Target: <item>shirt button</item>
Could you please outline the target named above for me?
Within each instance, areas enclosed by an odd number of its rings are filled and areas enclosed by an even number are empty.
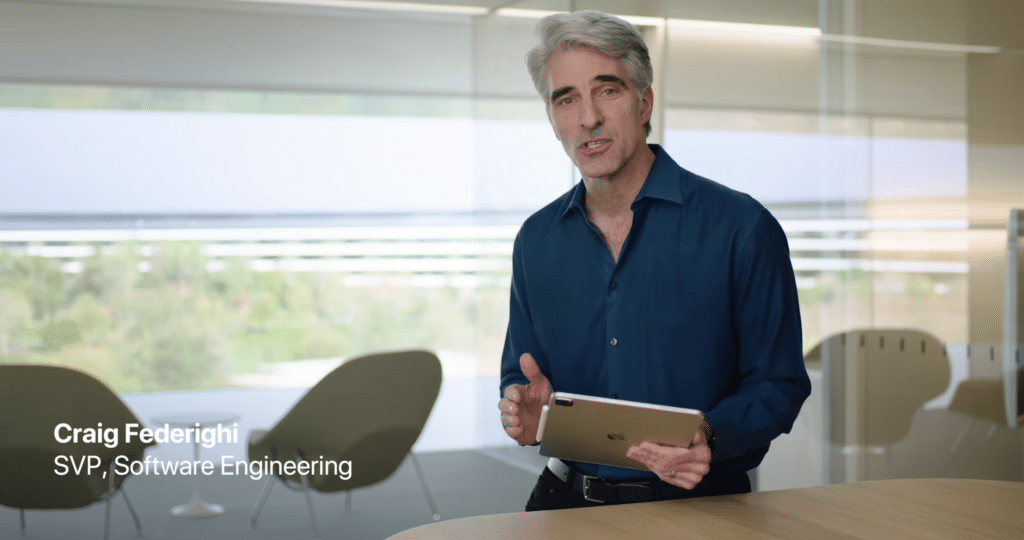
[[[616,346],[618,342],[617,338],[612,338],[610,341],[610,345],[615,346]]]
[[[610,285],[610,289],[613,290],[617,290],[618,286],[617,283],[611,283]]]

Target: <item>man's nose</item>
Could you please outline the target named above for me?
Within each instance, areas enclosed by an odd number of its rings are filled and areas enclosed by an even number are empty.
[[[593,129],[600,126],[603,122],[603,117],[600,108],[594,100],[590,99],[583,99],[581,105],[580,117],[581,126],[587,129]]]

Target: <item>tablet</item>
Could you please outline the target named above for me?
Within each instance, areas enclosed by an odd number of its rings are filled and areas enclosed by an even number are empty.
[[[646,470],[645,466],[626,457],[627,449],[633,444],[648,441],[666,445],[688,447],[703,419],[703,413],[697,410],[557,392],[551,396],[548,406],[543,407],[538,430],[541,455],[569,460],[641,470]]]

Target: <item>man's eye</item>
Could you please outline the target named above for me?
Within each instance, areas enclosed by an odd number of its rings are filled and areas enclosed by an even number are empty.
[[[559,101],[559,104],[563,105],[567,105],[572,103],[573,102],[573,98],[567,97],[568,98],[564,98]]]

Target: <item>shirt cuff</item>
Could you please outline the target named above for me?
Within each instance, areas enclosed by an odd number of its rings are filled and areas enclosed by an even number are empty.
[[[709,441],[708,445],[712,452],[712,462],[718,461],[723,455],[723,449],[727,448],[730,437],[733,437],[737,430],[735,424],[731,423],[727,416],[713,411],[705,413],[705,421],[711,426],[713,433],[714,441]]]

